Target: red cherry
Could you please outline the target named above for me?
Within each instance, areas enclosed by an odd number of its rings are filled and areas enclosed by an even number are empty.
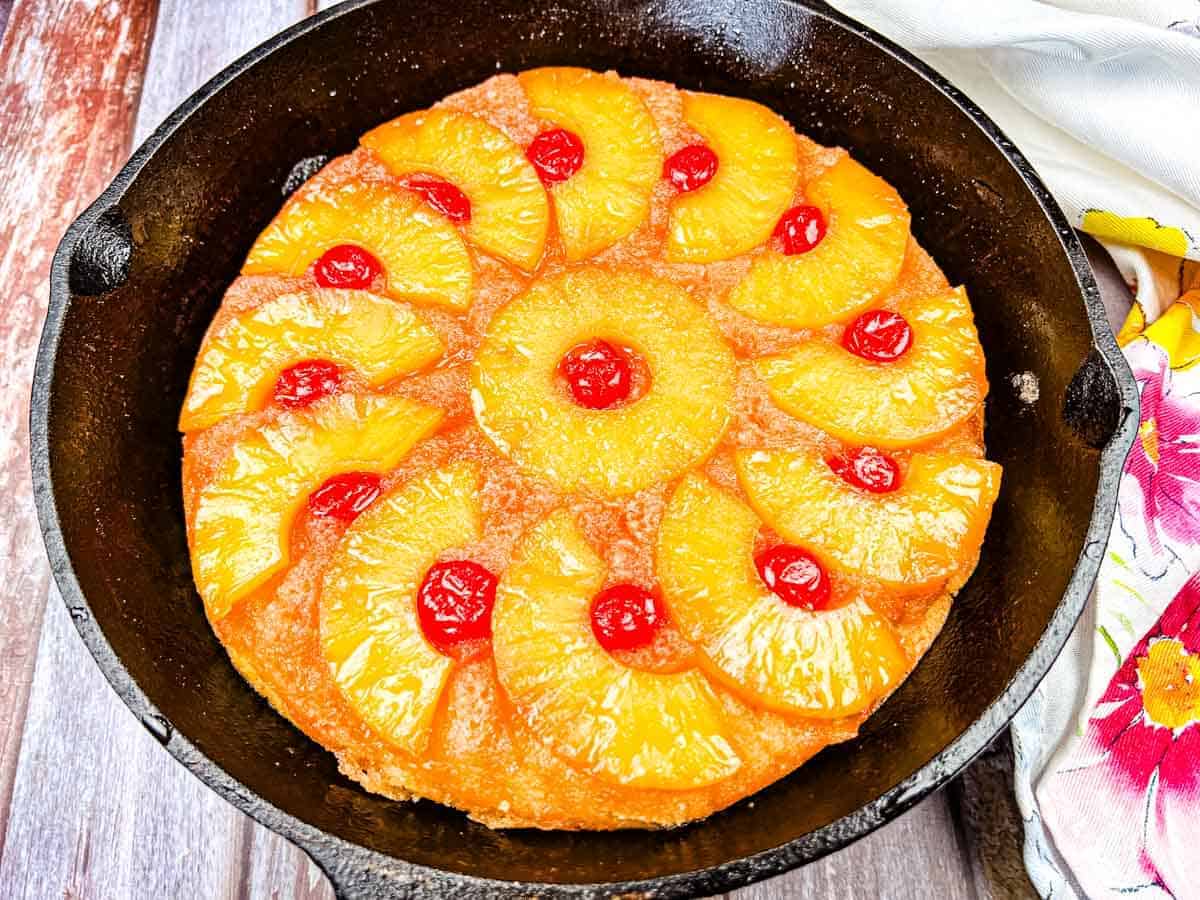
[[[341,385],[341,371],[337,365],[327,360],[315,359],[300,362],[286,369],[279,375],[273,390],[273,398],[276,403],[289,408],[297,408],[307,406],[320,399],[336,392]]]
[[[715,176],[719,163],[717,155],[705,144],[693,144],[680,149],[664,162],[663,177],[668,180],[681,192],[691,192],[708,183]]]
[[[380,478],[378,474],[367,472],[350,472],[332,476],[308,497],[308,507],[312,515],[318,517],[331,517],[347,522],[352,521],[370,505],[381,493]]]
[[[427,639],[441,652],[448,655],[454,646],[466,641],[490,638],[492,609],[494,605],[497,582],[496,576],[485,567],[470,560],[455,560],[434,564],[426,573],[417,594],[417,608],[420,625]]]
[[[755,563],[761,579],[772,592],[789,605],[810,610],[823,610],[830,602],[830,581],[824,569],[812,554],[796,545],[780,544],[755,556]]]
[[[590,613],[592,630],[598,642],[608,651],[633,650],[649,644],[665,619],[665,612],[659,598],[653,593],[633,584],[618,584],[599,593],[592,602]]]
[[[816,206],[800,205],[787,210],[781,217],[775,229],[775,235],[781,238],[785,255],[794,255],[809,252],[819,244],[826,234],[827,224],[824,216]]]
[[[549,185],[564,181],[577,172],[584,163],[584,146],[580,138],[572,132],[559,128],[539,133],[530,144],[526,152],[527,158],[537,171],[544,185]]]
[[[327,250],[318,260],[315,266],[314,273],[317,282],[321,287],[349,289],[366,289],[383,270],[381,264],[370,252],[356,245],[342,244]]]
[[[912,328],[901,314],[889,310],[875,309],[860,315],[845,331],[842,342],[846,349],[868,360],[876,362],[891,362],[903,355],[912,346],[913,336]]]
[[[889,493],[900,488],[901,478],[900,466],[893,458],[871,447],[862,447],[842,455],[828,458],[827,463],[833,471],[850,484],[873,493]]]
[[[404,181],[405,186],[421,195],[427,204],[453,222],[460,224],[468,223],[471,218],[471,206],[469,198],[457,187],[448,181],[425,175],[411,176]]]
[[[576,403],[590,409],[604,409],[609,408],[627,398],[632,390],[632,367],[627,353],[602,340],[596,340],[576,346],[565,355],[560,364],[560,371],[567,382]]]

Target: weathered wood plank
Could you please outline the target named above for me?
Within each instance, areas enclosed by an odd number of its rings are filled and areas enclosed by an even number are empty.
[[[0,167],[4,177],[0,200],[0,399],[0,590],[0,851],[3,841],[49,575],[33,510],[28,460],[28,401],[36,346],[47,303],[49,263],[58,240],[74,215],[101,190],[108,176],[127,153],[130,125],[141,87],[141,77],[156,6],[154,0],[117,0],[104,4],[47,0],[22,0],[0,3],[0,19],[6,20],[0,45]]]
[[[29,642],[19,676],[28,692],[35,645],[37,661],[0,872],[0,898],[78,897],[88,900],[139,896],[244,898],[289,897],[329,899],[332,895],[323,877],[301,852],[232,808],[186,772],[139,726],[109,688],[80,643],[56,593],[51,598],[40,643]],[[136,131],[140,142],[181,100],[232,59],[308,12],[307,0],[207,0],[203,3],[164,2],[156,23],[151,10],[142,14],[141,27],[154,33]],[[107,130],[90,118],[98,134],[69,134],[70,146],[94,147],[99,137],[120,142],[98,169],[89,193],[96,193],[127,153],[138,89],[131,90],[124,107],[125,118]],[[89,65],[88,43],[74,40],[70,60],[94,86],[103,82]],[[51,6],[91,7],[95,2],[33,3],[55,28]],[[144,52],[135,73],[121,67],[120,79],[140,87]],[[42,85],[60,90],[69,75],[61,70]],[[74,210],[65,208],[53,231],[57,236]],[[43,559],[34,528],[28,542]],[[29,325],[31,347],[41,319]],[[14,10],[14,26],[29,3]],[[0,689],[11,682],[5,673]],[[32,361],[31,349],[20,355]]]
[[[950,810],[941,793],[926,800],[905,815],[845,849],[799,870],[728,895],[735,900],[799,900],[803,898],[836,898],[848,900],[928,900],[986,900],[977,895],[972,882],[970,865],[965,859]]]

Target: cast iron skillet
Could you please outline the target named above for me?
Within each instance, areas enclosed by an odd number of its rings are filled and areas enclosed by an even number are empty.
[[[952,778],[999,733],[1059,653],[1092,585],[1112,516],[1119,471],[1136,427],[1137,390],[1109,331],[1082,249],[1035,173],[991,122],[943,80],[887,41],[811,0],[582,0],[459,0],[448,4],[359,1],[305,21],[234,63],[176,111],[69,230],[53,263],[50,311],[38,358],[32,412],[33,466],[39,512],[53,571],[82,637],[122,699],[175,757],[226,799],[302,847],[330,874],[340,897],[693,895],[719,892],[799,866],[873,830]],[[318,158],[348,151],[366,128],[501,72],[549,64],[607,68],[763,101],[821,143],[842,145],[897,187],[912,207],[914,234],[973,300],[992,387],[987,407],[988,452],[1006,471],[978,570],[957,600],[944,631],[915,673],[849,744],[830,749],[787,779],[700,824],[664,832],[590,833],[493,832],[440,805],[394,803],[366,793],[338,773],[332,757],[277,716],[237,675],[208,626],[190,576],[181,503],[178,413],[200,337],[254,238]],[[1012,379],[1037,382],[1038,399],[1023,401]]]

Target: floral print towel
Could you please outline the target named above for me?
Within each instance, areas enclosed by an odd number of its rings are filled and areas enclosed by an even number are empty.
[[[1088,675],[1101,694],[1082,706],[1083,716],[1038,778],[1029,811],[1030,868],[1044,895],[1101,898],[1200,898],[1200,658],[1200,328],[1200,289],[1185,293],[1150,325],[1142,305],[1135,305],[1119,336],[1141,394],[1141,422],[1120,486],[1117,517],[1101,569],[1092,621],[1092,659]],[[1027,727],[1028,711],[1023,711],[1015,734],[1022,742],[1040,735]],[[1018,759],[1028,764],[1031,753],[1018,744]]]
[[[1119,338],[1141,392],[1141,423],[1119,488],[1118,511],[1092,599],[1061,657],[1012,724],[1016,795],[1025,820],[1027,870],[1043,898],[1107,900],[1200,900],[1200,267],[1183,259],[1200,260],[1200,2],[1193,0],[995,0],[968,5],[940,0],[830,0],[836,7],[917,53],[992,116],[1033,163],[1074,225],[1100,239],[1138,297]]]

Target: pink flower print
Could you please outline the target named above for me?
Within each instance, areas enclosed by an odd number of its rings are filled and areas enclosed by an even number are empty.
[[[1058,848],[1092,900],[1121,897],[1142,888],[1154,888],[1180,900],[1200,896],[1200,856],[1195,851],[1195,823],[1200,820],[1200,577],[1198,573],[1185,584],[1155,625],[1132,650],[1093,709],[1083,738],[1069,759],[1044,781],[1037,791],[1044,820]]]

